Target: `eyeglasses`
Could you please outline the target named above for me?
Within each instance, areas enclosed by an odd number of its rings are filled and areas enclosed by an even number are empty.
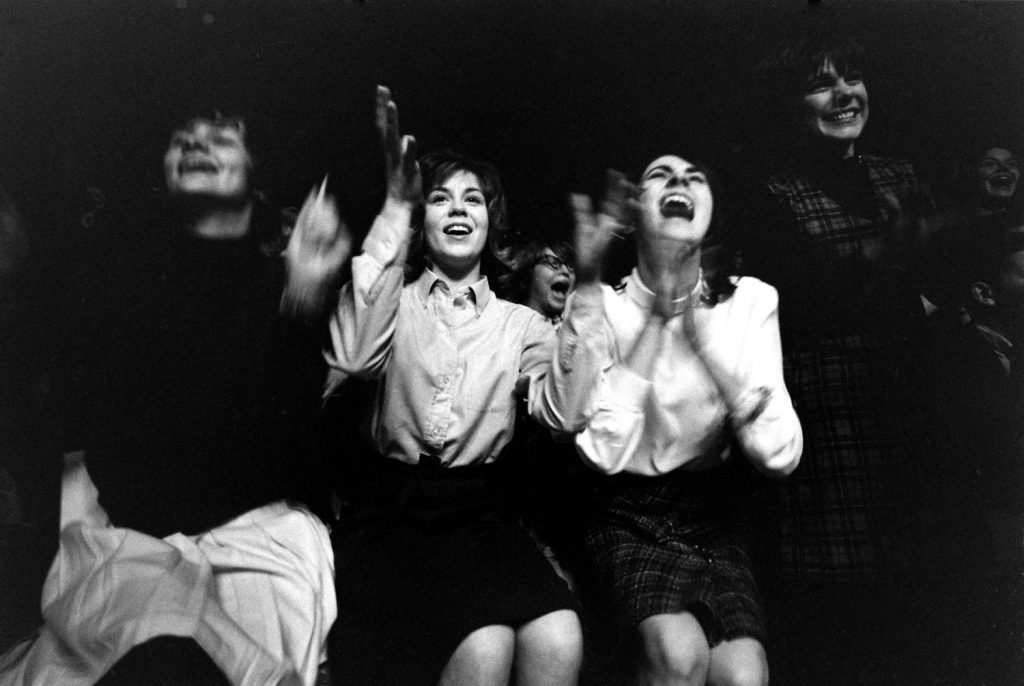
[[[558,271],[564,267],[569,273],[574,273],[575,269],[573,264],[551,255],[544,255],[536,260],[535,264],[543,264],[554,271]]]

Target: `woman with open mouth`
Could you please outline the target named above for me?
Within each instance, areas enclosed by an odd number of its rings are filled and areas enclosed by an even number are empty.
[[[600,215],[594,214],[587,196],[574,196],[577,228],[577,286],[561,336],[570,336],[579,309],[588,312],[587,327],[576,332],[600,362],[592,373],[576,377],[587,410],[575,444],[584,462],[603,475],[586,530],[585,547],[601,587],[611,595],[623,630],[640,638],[638,684],[768,684],[764,618],[743,540],[745,482],[751,465],[770,477],[784,477],[796,467],[802,451],[802,431],[783,380],[775,289],[752,277],[734,277],[735,255],[722,250],[722,228],[716,219],[715,198],[707,170],[679,156],[663,155],[649,164],[641,177],[637,198],[626,182],[612,178]],[[638,258],[636,268],[615,288],[600,283],[600,266],[615,222],[635,224]]]
[[[977,257],[971,252],[995,241],[1001,241],[1007,230],[1024,224],[1024,215],[1019,188],[1020,174],[1018,158],[1011,149],[990,140],[971,149],[962,157],[954,173],[942,224],[930,237],[927,254],[925,294],[931,304],[951,317],[964,316],[958,305],[960,300],[956,285],[965,265]]]
[[[335,540],[341,616],[335,628],[341,683],[424,685],[516,684],[562,686],[576,683],[582,657],[582,638],[575,601],[503,499],[505,450],[513,434],[517,391],[525,392],[531,414],[557,429],[542,393],[556,335],[538,313],[495,297],[488,282],[499,263],[497,248],[504,232],[505,203],[499,176],[491,165],[451,152],[431,153],[416,161],[414,139],[398,134],[397,109],[386,88],[377,89],[377,122],[386,153],[388,188],[385,203],[353,261],[352,281],[342,289],[331,322],[331,364],[372,384],[374,396],[357,448],[342,456],[352,476],[339,486],[343,506]],[[298,264],[315,264],[317,236],[293,238],[294,245],[309,245],[292,256]],[[313,280],[298,291],[315,300],[326,284]]]

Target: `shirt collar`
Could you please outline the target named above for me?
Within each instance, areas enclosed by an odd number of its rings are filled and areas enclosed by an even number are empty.
[[[440,288],[450,297],[454,297],[455,294],[449,292],[448,284],[436,273],[426,267],[414,285],[425,308],[428,301],[428,297],[435,287]],[[468,286],[469,296],[475,307],[478,317],[490,300],[491,291],[487,277],[485,276]]]
[[[625,288],[627,295],[643,309],[648,310],[652,309],[656,298],[655,293],[645,286],[640,279],[637,268],[634,268],[630,275],[625,279]],[[699,298],[705,291],[706,286],[703,271],[698,275],[698,280],[689,294],[673,301],[673,313],[677,315],[683,312],[688,301],[694,298]]]

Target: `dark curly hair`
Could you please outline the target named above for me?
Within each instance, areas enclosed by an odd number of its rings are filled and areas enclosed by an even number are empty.
[[[575,258],[575,251],[567,241],[559,239],[538,239],[529,242],[513,250],[508,270],[498,282],[498,294],[504,299],[521,304],[525,304],[531,287],[534,267],[547,250],[551,250],[556,256],[566,264],[573,265]]]
[[[488,277],[492,282],[500,282],[509,269],[509,254],[511,250],[507,243],[508,233],[506,199],[497,169],[489,163],[449,150],[443,150],[423,155],[419,161],[423,189],[425,193],[445,182],[459,172],[469,172],[476,176],[487,204],[488,232],[486,247],[481,258],[481,274]],[[406,265],[406,281],[416,280],[426,267],[423,237],[424,206],[421,202],[414,211],[412,222],[415,232],[411,242]]]

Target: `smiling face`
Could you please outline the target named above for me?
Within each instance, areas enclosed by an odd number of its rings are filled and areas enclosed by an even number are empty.
[[[1019,165],[1015,156],[1008,150],[1001,148],[992,148],[985,151],[976,168],[977,187],[981,198],[986,202],[992,202],[1003,204],[1009,201],[1015,193],[1020,176]]]
[[[549,248],[545,248],[542,254],[532,267],[530,285],[525,304],[549,319],[561,317],[568,293],[572,290],[575,280],[573,265],[564,261]]]
[[[861,134],[868,118],[868,98],[866,86],[860,72],[852,69],[840,74],[831,61],[826,60],[809,80],[799,106],[798,121],[812,137],[835,143],[848,144],[851,155],[854,142]]]
[[[640,179],[641,231],[645,239],[658,237],[698,244],[705,237],[711,222],[713,207],[713,199],[706,173],[693,164],[677,156],[667,155],[658,158],[648,165]]]
[[[477,176],[471,172],[458,170],[426,192],[424,215],[424,238],[427,260],[433,266],[448,274],[461,273],[478,268],[487,240],[489,221],[487,202]]]
[[[222,124],[208,120],[197,120],[188,127],[175,132],[164,157],[165,177],[169,193],[173,196],[199,196],[229,200],[239,200],[247,197],[250,190],[249,180],[253,162],[245,143],[244,130],[239,126]]]

